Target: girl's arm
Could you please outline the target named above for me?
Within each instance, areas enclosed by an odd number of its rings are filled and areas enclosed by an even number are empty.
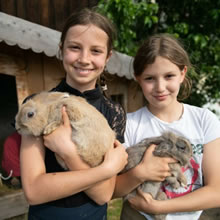
[[[91,168],[83,162],[76,151],[76,147],[72,141],[71,136],[72,131],[67,113],[66,113],[64,108],[62,113],[63,115],[63,119],[64,123],[58,128],[53,132],[51,134],[44,137],[44,144],[53,151],[55,152],[63,158],[66,164],[70,170],[86,170]],[[113,145],[112,147],[105,156],[105,160],[111,161],[111,167],[116,171],[112,176],[111,174],[109,179],[103,178],[104,181],[98,182],[94,185],[92,185],[84,191],[87,195],[97,203],[101,205],[107,202],[111,199],[114,190],[115,184],[115,175],[122,170],[127,162],[127,154],[123,146],[117,141],[115,143],[115,148]]]
[[[153,145],[148,148],[148,149],[145,153],[145,154],[142,160],[137,166],[122,174],[117,176],[115,189],[114,193],[114,197],[120,197],[124,196],[129,193],[138,186],[145,181],[164,181],[166,177],[171,175],[169,165],[167,164],[172,163],[173,163],[177,162],[173,159],[171,158],[165,158],[157,157],[153,155],[153,152],[156,146],[157,145]]]
[[[203,164],[204,186],[184,196],[164,201],[159,201],[153,200],[149,194],[143,193],[139,191],[139,195],[129,200],[132,207],[141,211],[148,213],[153,213],[157,214],[166,213],[182,212],[195,211],[219,207],[220,205],[220,162],[219,158],[220,152],[220,138],[219,138],[205,145],[204,146]]]
[[[112,166],[111,162],[108,157],[101,165],[94,168],[84,170],[52,173],[46,173],[45,165],[44,161],[45,155],[45,151],[42,139],[29,136],[22,136],[21,150],[20,154],[21,172],[22,184],[24,191],[26,197],[29,203],[33,205],[47,202],[55,200],[69,196],[89,188],[94,184],[101,181],[108,179],[115,175],[119,171]]]
[[[122,170],[125,165],[127,161],[127,153],[125,153],[125,150],[123,146],[117,140],[115,143],[115,148],[110,149],[105,155],[105,159],[107,159],[111,162],[111,166],[117,167],[115,168],[119,171],[117,171],[114,176],[108,179],[97,183],[92,186],[88,189],[87,188],[84,192],[97,203],[101,205],[104,204],[109,201],[112,197],[114,190],[115,186],[116,174]],[[76,154],[77,160],[73,160],[71,157],[67,157],[74,154],[69,154],[65,156],[65,161],[70,170],[78,170],[89,169],[90,167],[82,161],[78,155],[79,154]]]

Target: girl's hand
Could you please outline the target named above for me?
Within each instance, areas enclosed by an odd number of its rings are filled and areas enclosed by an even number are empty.
[[[102,165],[106,167],[111,173],[112,171],[112,176],[116,175],[118,173],[124,168],[127,163],[128,154],[127,153],[124,146],[117,140],[115,140],[114,145],[111,149],[109,149],[105,156],[104,160]]]
[[[44,145],[52,151],[58,154],[60,157],[65,158],[66,155],[72,155],[77,154],[75,145],[74,144],[72,141],[71,137],[72,133],[72,129],[70,123],[68,115],[67,115],[65,107],[63,107],[62,110],[63,124],[62,124],[54,131],[50,134],[43,137],[44,141]]]
[[[175,163],[177,162],[175,159],[166,157],[158,157],[153,155],[153,152],[156,146],[157,145],[151,145],[146,151],[142,160],[137,166],[137,175],[142,182],[147,181],[164,181],[167,176],[171,176],[169,165],[169,163]]]
[[[80,157],[77,152],[76,146],[72,140],[71,136],[72,134],[72,130],[69,119],[68,115],[66,112],[66,110],[64,106],[62,109],[63,124],[61,125],[54,131],[50,134],[43,137],[44,139],[44,145],[57,154],[65,161],[65,163],[69,169],[70,170],[77,170],[88,169],[89,167]]]
[[[153,199],[151,195],[149,193],[145,193],[139,189],[137,189],[137,193],[135,197],[129,198],[128,200],[132,208],[133,208],[140,211],[147,213],[157,214],[157,209],[156,207],[157,201]]]

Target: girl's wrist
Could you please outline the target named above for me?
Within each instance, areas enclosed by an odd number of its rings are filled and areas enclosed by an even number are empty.
[[[143,167],[141,163],[140,163],[135,167],[133,169],[134,174],[135,172],[135,176],[140,183],[142,183],[146,181],[146,175],[144,175],[145,173],[145,171],[143,175]]]
[[[88,165],[84,162],[83,161],[79,155],[73,151],[72,151],[70,152],[68,153],[70,154],[65,154],[63,157],[63,159],[67,165],[67,167],[71,170],[81,170],[90,168],[89,165]]]
[[[103,171],[103,175],[106,176],[107,179],[112,177],[116,175],[117,173],[117,172],[112,165],[104,161],[104,162],[100,164],[100,167]]]

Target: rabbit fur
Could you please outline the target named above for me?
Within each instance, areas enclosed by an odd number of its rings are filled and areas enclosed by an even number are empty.
[[[142,159],[146,150],[151,144],[157,144],[153,153],[155,156],[164,157],[171,157],[177,160],[177,163],[170,163],[169,165],[171,172],[171,176],[166,178],[165,182],[156,182],[150,181],[142,183],[139,187],[142,191],[146,192],[151,194],[153,198],[159,200],[163,200],[167,199],[166,194],[160,190],[163,183],[169,184],[173,188],[177,189],[181,186],[185,187],[187,184],[186,178],[181,170],[181,167],[185,167],[190,166],[190,159],[192,156],[192,147],[190,142],[186,138],[177,135],[171,132],[164,132],[161,136],[157,137],[143,139],[142,141],[126,149],[128,156],[128,162],[122,172],[123,173],[136,166]],[[134,190],[124,197],[124,203],[127,199],[136,195],[136,190]],[[161,220],[165,219],[166,215],[153,215],[154,219]],[[124,212],[129,210],[123,210]],[[128,219],[126,218],[120,218],[123,219]],[[137,218],[130,218],[133,219]],[[129,207],[130,206],[124,206]]]
[[[18,132],[23,135],[31,135],[38,136],[50,134],[52,132],[63,122],[62,115],[62,107],[65,106],[72,128],[72,139],[76,146],[78,153],[84,161],[92,167],[99,165],[102,161],[107,150],[113,146],[115,138],[115,132],[110,127],[106,119],[97,109],[87,102],[84,98],[73,95],[69,95],[68,93],[58,92],[46,92],[44,91],[35,95],[26,102],[21,105],[16,116],[16,123],[15,125]],[[68,169],[62,159],[56,154],[55,154],[57,161],[64,169]]]

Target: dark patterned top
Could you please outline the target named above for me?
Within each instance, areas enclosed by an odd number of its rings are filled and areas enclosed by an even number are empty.
[[[83,97],[92,105],[98,109],[106,118],[111,128],[116,132],[116,136],[118,140],[122,143],[124,142],[124,135],[126,119],[125,112],[120,105],[115,103],[103,95],[100,88],[97,86],[95,89],[83,92],[83,93],[71,87],[63,80],[57,87],[51,90],[52,91],[69,92],[67,93]],[[54,206],[63,207],[75,207],[80,206],[86,203],[95,203],[83,192],[81,192],[68,197],[47,203]],[[46,156],[45,160],[46,168],[47,172],[64,172],[63,168],[58,164],[56,160],[53,152],[46,148]]]

